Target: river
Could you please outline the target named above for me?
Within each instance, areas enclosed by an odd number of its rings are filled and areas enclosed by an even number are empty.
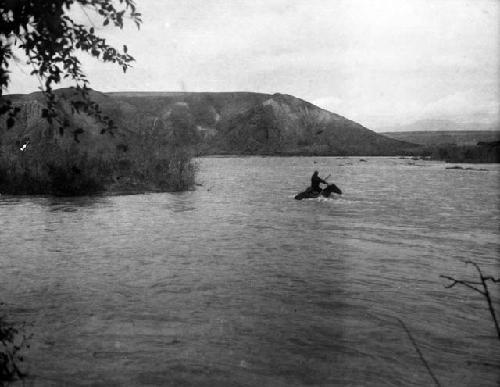
[[[178,193],[70,198],[0,196],[0,297],[2,313],[15,323],[25,322],[24,332],[32,334],[22,367],[28,374],[25,385],[301,386],[305,385],[394,386],[426,386],[434,383],[399,319],[404,323],[442,386],[497,386],[500,382],[500,345],[484,297],[465,287],[444,288],[448,283],[440,274],[477,281],[475,268],[464,263],[473,259],[487,275],[500,275],[500,231],[500,166],[491,164],[470,166],[480,170],[454,170],[439,162],[393,158],[275,157],[200,158],[196,191]],[[345,191],[341,197],[295,201],[293,196],[306,187],[315,168]],[[490,285],[500,318],[499,286]]]

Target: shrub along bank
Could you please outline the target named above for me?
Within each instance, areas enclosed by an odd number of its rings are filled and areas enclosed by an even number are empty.
[[[126,150],[121,149],[111,152],[91,153],[75,144],[66,149],[54,142],[43,142],[36,145],[29,145],[24,148],[9,146],[0,147],[0,194],[48,194],[62,196],[90,195],[104,192],[117,193],[132,193],[150,191],[179,191],[191,189],[194,185],[196,166],[192,160],[190,148],[180,147],[166,148],[160,153],[136,146]]]

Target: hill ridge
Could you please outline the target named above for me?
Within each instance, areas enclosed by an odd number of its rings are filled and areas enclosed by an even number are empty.
[[[139,135],[145,131],[156,131],[159,137],[170,138],[175,128],[185,143],[194,146],[199,154],[226,154],[230,153],[251,154],[282,154],[349,155],[390,155],[399,154],[415,145],[380,135],[361,125],[340,115],[321,108],[307,101],[292,95],[279,93],[270,94],[254,92],[152,92],[146,91],[102,92],[91,89],[90,96],[100,106],[104,114],[112,118],[116,126],[125,130],[127,138],[133,133]],[[43,97],[39,91],[28,95],[12,95],[7,97],[22,104],[32,100],[38,100]],[[63,101],[71,96],[71,89],[55,89],[56,95]],[[90,120],[80,117],[80,125],[94,126]],[[25,127],[23,133],[30,132]]]

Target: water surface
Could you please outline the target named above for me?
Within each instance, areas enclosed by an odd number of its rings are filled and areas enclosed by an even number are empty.
[[[427,386],[433,383],[398,319],[405,323],[443,386],[496,386],[500,381],[500,347],[486,304],[480,295],[464,288],[445,289],[440,274],[475,280],[474,268],[463,262],[473,259],[490,275],[499,274],[499,166],[481,165],[489,171],[449,170],[441,163],[390,158],[305,158],[201,158],[197,190],[190,192],[87,198],[0,197],[0,298],[4,312],[15,322],[25,321],[33,338],[25,359],[29,385],[144,385],[291,386],[314,385]],[[306,187],[314,168],[331,178],[345,193],[340,198],[295,201],[292,196]],[[498,287],[491,286],[498,306]]]

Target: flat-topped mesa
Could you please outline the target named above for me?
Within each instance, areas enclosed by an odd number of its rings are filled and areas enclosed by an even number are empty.
[[[269,154],[358,155],[392,155],[401,153],[415,145],[379,135],[357,123],[337,114],[328,111],[294,96],[278,93],[272,94],[245,92],[119,92],[102,93],[91,89],[90,97],[98,103],[104,114],[112,118],[119,131],[124,135],[122,141],[135,141],[134,136],[153,129],[158,132],[171,133],[174,129],[184,134],[177,137],[195,147],[199,154]],[[40,101],[43,97],[40,92],[27,95],[16,95],[11,98],[20,103],[27,104],[34,100]],[[90,119],[78,117],[78,125],[86,125],[85,130],[98,135],[97,124]],[[29,131],[39,124],[34,120],[25,120],[16,127],[24,126],[23,132]],[[58,98],[64,99],[71,98],[71,89],[60,89],[55,91]]]

